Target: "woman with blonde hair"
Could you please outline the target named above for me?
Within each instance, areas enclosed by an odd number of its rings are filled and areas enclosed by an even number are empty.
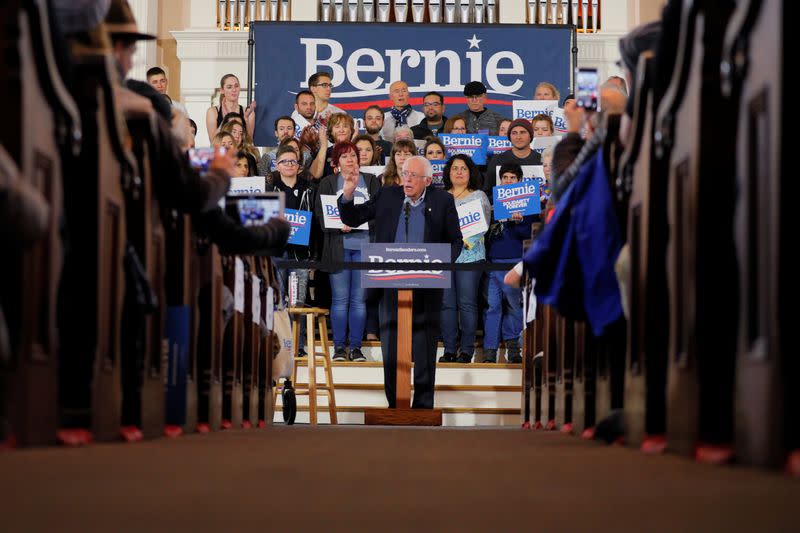
[[[560,93],[556,87],[552,83],[546,82],[540,82],[536,87],[534,94],[534,100],[555,100],[560,101]]]
[[[384,173],[380,176],[383,186],[399,185],[401,183],[399,171],[407,159],[417,154],[417,148],[414,142],[409,140],[401,140],[394,143],[391,154]]]
[[[235,142],[233,137],[229,132],[219,131],[211,140],[212,146],[225,148],[227,152],[228,151],[235,150]]]
[[[213,106],[208,109],[206,115],[206,123],[209,139],[212,140],[219,130],[223,123],[223,119],[230,113],[234,113],[240,116],[242,121],[246,126],[248,133],[252,136],[255,124],[255,114],[256,102],[254,101],[244,109],[239,103],[239,97],[241,90],[239,80],[234,74],[225,74],[220,81],[220,95],[219,106]]]
[[[253,144],[251,139],[245,128],[237,121],[233,120],[222,126],[219,131],[229,133],[234,141],[234,147],[238,150],[245,151],[258,160],[260,154]]]

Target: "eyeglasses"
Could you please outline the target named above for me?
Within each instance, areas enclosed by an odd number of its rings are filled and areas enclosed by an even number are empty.
[[[401,176],[405,178],[409,178],[414,179],[423,178],[427,177],[427,176],[413,172],[403,171],[402,173],[401,171]]]
[[[297,160],[284,160],[286,159],[278,161],[278,164],[285,165],[291,167],[295,166],[299,164]]]
[[[319,83],[314,85],[315,87],[319,87],[327,89],[331,89],[335,86],[331,83]]]
[[[439,107],[443,104],[440,102],[426,102],[428,103],[423,103],[423,107]]]

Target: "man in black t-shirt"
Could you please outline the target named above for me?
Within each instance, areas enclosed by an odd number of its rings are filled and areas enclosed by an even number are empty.
[[[423,140],[430,136],[437,136],[439,132],[443,130],[447,117],[444,116],[445,109],[444,98],[439,92],[431,91],[424,96],[423,101],[423,110],[425,117],[419,124],[411,128],[415,139]]]
[[[516,119],[509,125],[508,134],[508,138],[512,145],[512,149],[500,154],[494,156],[489,162],[486,173],[484,177],[483,190],[491,200],[492,198],[492,188],[498,184],[497,179],[497,169],[505,163],[515,163],[521,166],[528,165],[541,165],[541,158],[539,154],[532,149],[530,145],[533,138],[533,131],[530,121],[523,119]]]

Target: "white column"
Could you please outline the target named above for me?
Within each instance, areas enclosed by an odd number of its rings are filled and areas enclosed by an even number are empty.
[[[145,33],[156,35],[158,30],[158,0],[129,0],[129,4],[136,20],[139,31]],[[138,41],[137,48],[133,61],[133,67],[129,75],[131,79],[145,80],[147,70],[151,67],[156,66],[157,50],[157,46],[155,40],[149,41]]]
[[[501,0],[497,2],[499,11],[499,23],[511,23],[524,24],[526,21],[526,11],[527,7],[526,0]]]
[[[292,0],[291,5],[291,19],[294,21],[318,21],[319,17],[319,0]]]
[[[193,29],[216,29],[216,2],[219,0],[190,0],[189,10],[190,8],[189,27]]]

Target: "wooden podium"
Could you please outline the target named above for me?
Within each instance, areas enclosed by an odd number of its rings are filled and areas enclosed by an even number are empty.
[[[442,426],[442,409],[410,409],[412,359],[411,355],[412,343],[413,289],[398,289],[397,340],[396,408],[373,408],[365,410],[365,425],[399,425]]]

